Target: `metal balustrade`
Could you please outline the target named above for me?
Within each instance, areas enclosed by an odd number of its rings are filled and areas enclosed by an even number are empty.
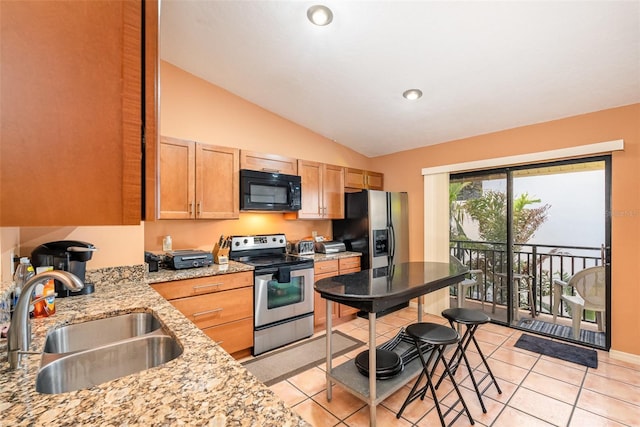
[[[589,267],[603,265],[604,259],[604,249],[600,247],[572,246],[540,244],[515,244],[513,255],[513,270],[515,274],[528,275],[532,282],[536,313],[552,314],[553,279],[559,278],[565,281],[576,272]],[[496,304],[506,305],[506,295],[493,296],[493,290],[499,288],[495,285],[497,273],[506,273],[507,263],[506,243],[502,242],[473,241],[465,240],[451,240],[450,245],[450,253],[471,269],[478,269],[484,271],[485,302],[493,303],[493,298],[498,297]],[[595,316],[593,312],[586,311],[583,315],[583,321],[595,323]],[[571,318],[565,306],[561,303],[559,317]],[[481,295],[473,293],[468,299],[480,301]],[[455,287],[451,286],[451,295],[455,295]],[[527,301],[523,300],[519,302],[528,305]]]

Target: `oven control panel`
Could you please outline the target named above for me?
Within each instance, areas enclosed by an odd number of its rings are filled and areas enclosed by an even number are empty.
[[[249,250],[263,249],[286,248],[286,238],[284,234],[272,234],[270,235],[232,236],[231,249],[233,252]]]

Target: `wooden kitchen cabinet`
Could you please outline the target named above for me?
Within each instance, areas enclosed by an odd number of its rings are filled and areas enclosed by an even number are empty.
[[[246,169],[259,171],[272,172],[283,174],[294,175],[298,175],[298,168],[297,159],[289,157],[272,154],[262,153],[245,150],[241,150],[240,154],[241,158],[240,162],[241,166],[241,169]]]
[[[143,10],[141,1],[125,0],[85,1],[70,0],[51,2],[16,1],[0,3],[2,49],[0,102],[2,106],[0,157],[0,226],[139,225],[142,218],[142,166],[143,136],[151,145],[156,137],[155,116],[155,90],[146,90],[143,97],[142,86],[155,87],[157,69],[146,66],[144,76],[142,63],[152,64],[157,53],[157,2],[147,1]]]
[[[302,219],[339,219],[344,218],[344,169],[343,167],[305,160],[298,160],[298,173],[301,177],[302,189],[302,206],[301,210],[297,212],[297,218]]]
[[[151,286],[206,334],[220,345],[229,353],[241,357],[249,353],[253,343],[253,272],[241,272],[153,284]]]
[[[345,187],[347,190],[352,189],[362,189],[383,190],[384,185],[384,175],[381,173],[351,168],[345,168]]]
[[[356,272],[360,271],[360,257],[358,256],[315,262],[314,269],[314,280],[317,281],[329,277]],[[314,292],[314,328],[319,328],[325,324],[327,316],[326,309],[326,300],[321,298],[319,293]],[[358,309],[341,304],[333,303],[332,318],[345,318],[358,312]]]
[[[223,147],[163,136],[160,141],[159,158],[159,182],[158,219],[230,219],[239,217],[239,149]]]

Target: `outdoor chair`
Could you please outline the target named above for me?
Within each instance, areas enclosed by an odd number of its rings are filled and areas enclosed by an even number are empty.
[[[572,317],[573,338],[577,340],[580,338],[580,330],[583,310],[588,310],[596,312],[596,319],[599,331],[604,331],[604,316],[606,308],[605,267],[601,266],[597,266],[584,269],[574,274],[567,282],[557,279],[553,280],[554,289],[553,296],[553,320],[555,324],[558,313],[561,299],[568,305]],[[565,295],[565,289],[575,289],[575,295]]]
[[[532,279],[530,275],[515,273],[511,276],[513,281],[512,296],[513,312],[514,320],[518,321],[520,317],[520,299],[521,295],[526,295],[532,319],[537,316],[533,291]],[[497,299],[497,295],[502,295],[507,292],[507,287],[508,283],[507,279],[508,275],[507,273],[494,273],[493,304],[492,313],[495,313]]]
[[[485,292],[484,275],[483,270],[478,269],[470,270],[463,281],[457,283],[457,308],[464,308],[464,303],[468,289],[478,286],[479,296],[481,300],[482,308],[484,311],[484,304],[486,297]],[[450,256],[450,263],[458,265],[463,265],[459,259],[453,256]]]

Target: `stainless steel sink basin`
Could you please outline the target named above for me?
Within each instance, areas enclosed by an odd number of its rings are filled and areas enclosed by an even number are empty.
[[[151,313],[128,313],[125,314],[61,327],[49,332],[45,340],[44,353],[69,353],[88,349],[161,330],[162,326],[158,319]]]
[[[66,354],[43,354],[42,364],[36,379],[36,390],[41,393],[53,394],[67,392],[87,388],[160,365],[174,359],[182,354],[183,349],[173,337],[166,335],[147,335],[128,339],[78,352]]]

